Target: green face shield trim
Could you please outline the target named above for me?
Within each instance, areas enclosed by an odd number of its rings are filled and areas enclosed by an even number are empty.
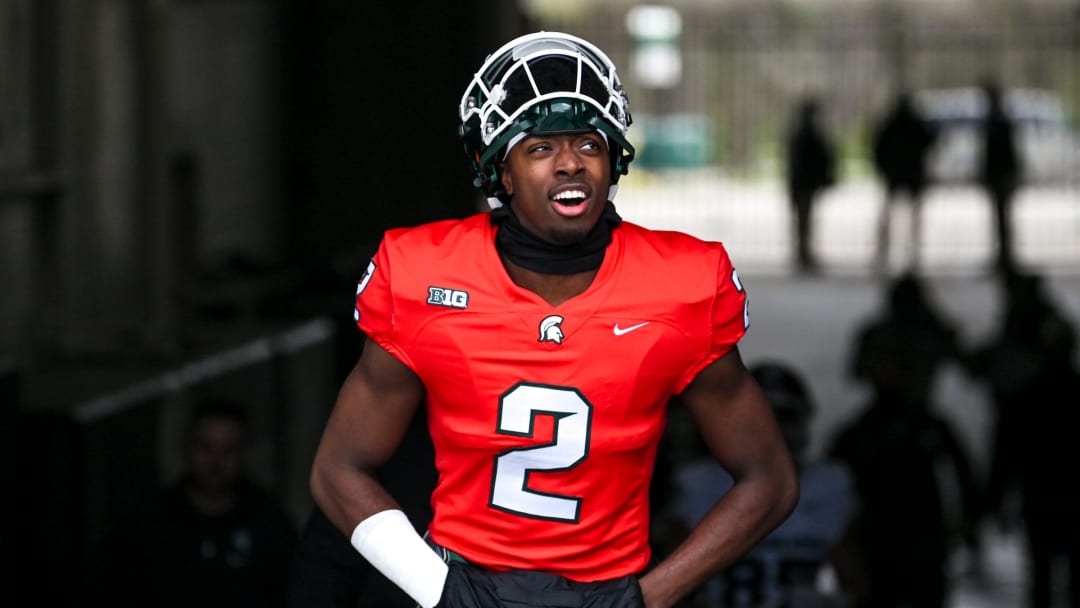
[[[480,167],[492,167],[503,158],[506,145],[520,133],[537,134],[577,133],[596,131],[603,133],[607,138],[609,150],[613,156],[612,173],[613,180],[627,173],[629,163],[634,159],[635,151],[633,147],[618,130],[614,128],[591,106],[576,100],[555,99],[537,104],[519,116],[519,120],[510,129],[503,132],[479,157],[475,163]]]

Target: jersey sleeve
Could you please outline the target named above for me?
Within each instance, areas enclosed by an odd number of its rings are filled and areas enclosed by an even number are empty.
[[[747,293],[724,247],[718,243],[719,253],[717,266],[716,289],[711,308],[709,342],[708,348],[703,357],[688,369],[677,385],[677,392],[681,392],[705,367],[723,356],[732,349],[745,334],[749,327],[749,310]]]
[[[386,239],[384,239],[358,281],[354,306],[354,319],[359,329],[370,339],[407,364],[408,360],[398,341],[394,318],[395,299],[391,284],[391,257]]]
[[[725,249],[721,246],[717,280],[717,289],[712,318],[712,350],[722,355],[727,353],[745,334],[749,327],[749,302],[746,290]]]

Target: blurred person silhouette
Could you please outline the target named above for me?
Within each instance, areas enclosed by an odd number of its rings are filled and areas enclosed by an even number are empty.
[[[891,215],[896,204],[906,198],[910,204],[911,214],[911,268],[918,268],[921,243],[921,212],[923,197],[928,181],[926,161],[936,139],[936,130],[920,113],[908,91],[902,89],[896,96],[890,110],[875,130],[872,137],[872,150],[874,166],[884,185],[885,196],[878,224],[878,243],[876,263],[879,269],[883,270],[887,268],[889,250]]]
[[[147,498],[136,513],[125,514],[109,531],[104,578],[100,592],[109,605],[171,607],[272,607],[285,605],[285,583],[296,541],[296,526],[280,502],[269,490],[250,478],[246,470],[252,431],[248,413],[240,404],[224,401],[204,401],[194,407],[183,431],[182,442],[183,469],[178,477]]]
[[[951,358],[960,356],[954,331],[929,302],[923,285],[914,274],[904,274],[889,285],[889,308],[880,318],[869,321],[858,332],[851,369],[854,377],[869,384],[873,393],[863,410],[839,428],[825,453],[850,465],[861,504],[850,534],[866,573],[859,605],[886,608],[914,606],[935,608],[945,606],[949,590],[946,565],[955,550],[965,549],[978,559],[979,545],[975,531],[980,507],[979,490],[967,451],[949,421],[940,415],[932,398],[935,375]]]
[[[1074,436],[1080,422],[1076,399],[1080,377],[1074,362],[1076,342],[1075,326],[1048,297],[1041,274],[1012,272],[1003,278],[1005,304],[998,334],[971,355],[970,370],[988,383],[996,411],[985,509],[1006,532],[1022,530],[1026,539],[1030,608],[1046,608],[1053,603],[1055,585],[1056,566],[1065,561],[1072,606],[1080,606],[1080,519],[1080,501],[1074,492],[1064,490],[1060,464],[1080,461],[1080,446]]]
[[[705,608],[728,608],[774,606],[845,606],[849,582],[861,576],[843,551],[844,536],[858,506],[853,477],[845,464],[836,460],[810,457],[810,424],[817,408],[805,378],[792,365],[776,360],[765,360],[753,364],[751,372],[761,385],[774,412],[799,474],[801,494],[795,509],[789,517],[744,557],[707,582],[693,598],[691,605]],[[666,510],[676,534],[684,534],[704,516],[712,505],[732,488],[732,478],[708,453],[699,435],[686,434],[684,439],[693,446],[694,456],[677,464],[674,474],[674,495]]]
[[[1023,169],[1017,145],[1014,122],[1008,113],[1001,87],[995,80],[986,78],[981,85],[985,100],[986,110],[981,127],[982,143],[978,178],[990,201],[994,212],[997,246],[996,271],[1009,272],[1015,269],[1014,244],[1011,221],[1012,205],[1015,193],[1021,184]]]
[[[798,269],[803,272],[816,271],[817,261],[812,250],[812,211],[821,192],[835,183],[836,163],[834,147],[819,123],[820,102],[814,97],[806,97],[799,104],[794,121],[788,131],[786,145],[787,163],[786,172],[789,200],[794,216],[794,235],[796,243],[796,260]]]
[[[883,371],[880,359],[884,358],[893,365],[903,363],[905,367],[905,391],[919,400],[928,400],[940,369],[948,363],[964,364],[964,356],[956,329],[931,300],[924,280],[911,270],[899,274],[887,283],[885,309],[881,315],[866,322],[858,329],[850,368],[854,378],[865,381],[872,387],[880,380],[874,376]],[[911,350],[910,357],[904,360],[897,358]]]

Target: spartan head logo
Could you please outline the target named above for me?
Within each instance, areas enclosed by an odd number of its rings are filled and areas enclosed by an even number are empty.
[[[541,321],[539,327],[539,342],[550,341],[560,345],[564,337],[560,324],[564,321],[563,316],[551,315]]]

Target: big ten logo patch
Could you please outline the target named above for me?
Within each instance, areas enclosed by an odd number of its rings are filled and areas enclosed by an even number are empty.
[[[431,286],[429,286],[429,292],[427,302],[428,304],[463,309],[467,307],[469,296],[468,292],[460,290]]]

